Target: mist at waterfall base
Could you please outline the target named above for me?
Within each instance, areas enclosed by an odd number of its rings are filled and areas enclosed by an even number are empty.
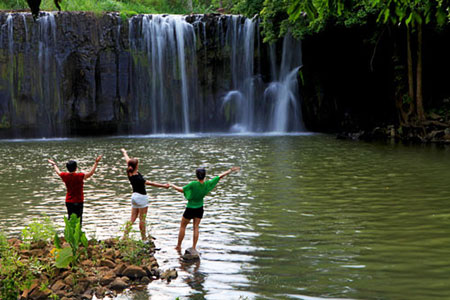
[[[114,19],[116,28],[109,30],[116,42],[113,53],[117,61],[128,59],[126,69],[117,63],[117,87],[103,86],[102,76],[96,68],[94,91],[70,92],[64,73],[74,54],[64,52],[64,35],[59,13],[43,12],[36,22],[32,21],[30,13],[9,13],[4,21],[0,18],[0,51],[7,60],[1,71],[7,75],[6,85],[0,85],[0,131],[8,131],[7,137],[61,137],[73,135],[72,126],[81,120],[126,124],[126,130],[111,130],[111,134],[144,134],[151,135],[213,133],[264,134],[284,134],[304,131],[297,77],[301,64],[301,44],[288,34],[276,45],[262,43],[258,19],[248,19],[241,16],[220,15],[214,23],[209,22],[205,16],[151,15],[138,15],[124,22],[117,13],[105,16]],[[214,70],[225,74],[220,82],[214,82],[203,69],[215,64]],[[210,59],[210,47],[218,49],[223,60]],[[102,104],[102,98],[118,98],[112,106]],[[36,72],[23,75],[25,66],[35,66]],[[127,29],[127,43],[121,40],[121,34]],[[88,134],[103,134],[96,128],[91,129]],[[18,39],[22,41],[20,45],[15,43]]]

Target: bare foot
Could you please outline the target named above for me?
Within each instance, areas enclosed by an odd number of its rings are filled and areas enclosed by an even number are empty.
[[[174,249],[180,252],[181,250],[181,246],[176,246]]]

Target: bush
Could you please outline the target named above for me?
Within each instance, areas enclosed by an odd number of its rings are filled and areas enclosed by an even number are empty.
[[[33,277],[28,271],[28,267],[20,261],[20,257],[16,250],[8,244],[6,236],[0,232],[0,299],[9,300],[17,299],[19,295],[19,291],[31,285]]]
[[[40,218],[33,218],[33,220],[28,226],[23,229],[21,234],[23,242],[22,245],[25,247],[29,247],[31,243],[39,241],[47,241],[51,240],[54,236],[56,232],[55,228],[49,217],[44,215]]]

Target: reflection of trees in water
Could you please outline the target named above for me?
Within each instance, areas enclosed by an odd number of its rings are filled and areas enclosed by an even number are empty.
[[[192,294],[188,296],[191,299],[204,299],[208,291],[204,289],[203,285],[206,279],[207,273],[199,272],[200,264],[200,259],[192,261],[186,261],[180,258],[180,269],[184,271],[190,275],[183,278],[186,283],[188,285],[193,289]],[[195,290],[198,293],[194,293]]]

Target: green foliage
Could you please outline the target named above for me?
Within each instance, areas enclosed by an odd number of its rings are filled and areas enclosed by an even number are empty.
[[[55,262],[55,266],[58,268],[66,268],[72,263],[75,261],[75,258],[72,251],[72,249],[70,246],[59,250],[56,257]]]
[[[1,281],[0,290],[0,299],[18,299],[19,291],[29,286],[33,278],[34,278],[29,267],[20,261],[20,257],[15,248],[11,247],[8,243],[6,237],[3,233],[0,233],[0,283]]]
[[[23,9],[29,6],[28,5],[26,1],[27,0],[2,0],[0,3],[0,9]]]
[[[59,3],[63,11],[87,11],[96,13],[109,12],[120,12],[122,17],[127,17],[141,13],[170,13],[174,14],[201,13],[205,13],[214,12],[219,0],[193,0],[193,11],[190,10],[186,0],[64,0]],[[0,9],[29,9],[26,0],[4,0],[0,2]],[[53,11],[56,10],[53,0],[42,0],[40,7],[41,10]],[[222,0],[230,9],[233,5],[233,0]]]
[[[251,18],[256,15],[259,15],[262,9],[264,4],[264,0],[240,0],[235,3],[235,4],[232,9],[233,12],[236,13],[244,15]]]
[[[84,232],[82,232],[81,228],[80,219],[75,214],[71,214],[70,220],[66,217],[64,217],[65,227],[64,233],[64,237],[67,243],[69,243],[70,247],[61,248],[61,242],[58,236],[56,234],[54,241],[55,246],[58,250],[56,257],[55,263],[58,268],[67,268],[70,264],[73,266],[76,264],[81,254],[81,246],[84,246],[84,251],[88,246],[88,242]]]
[[[119,241],[118,246],[119,250],[123,257],[123,260],[130,263],[134,265],[142,265],[142,259],[148,256],[148,253],[151,246],[155,246],[150,243],[146,243],[142,241],[138,240],[134,240],[126,238]]]
[[[55,234],[56,230],[54,226],[49,217],[44,215],[43,217],[39,218],[33,218],[33,220],[28,226],[23,229],[21,234],[23,242],[22,245],[29,248],[30,243],[40,241],[40,240],[45,241],[51,240]]]
[[[9,245],[7,240],[6,235],[3,234],[3,232],[0,232],[0,255],[4,253],[9,249]]]
[[[396,24],[403,24],[414,27],[421,24],[436,23],[442,25],[448,23],[449,11],[449,5],[448,1],[438,0],[373,0],[372,5],[379,11],[378,20],[379,22]]]
[[[271,42],[279,38],[289,31],[296,37],[300,38],[307,34],[312,34],[322,31],[328,24],[348,27],[364,25],[371,16],[376,16],[379,23],[404,24],[408,26],[425,23],[432,23],[440,25],[448,23],[450,15],[450,5],[448,1],[440,0],[358,0],[266,0],[262,3],[258,0],[240,0],[235,7],[235,12],[245,13],[248,17],[250,10],[252,15],[259,11],[262,18],[263,32],[266,41]]]

